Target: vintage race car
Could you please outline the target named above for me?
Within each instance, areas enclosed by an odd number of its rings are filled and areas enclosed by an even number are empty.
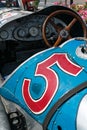
[[[21,63],[35,53],[50,47],[59,45],[65,41],[72,38],[77,37],[86,37],[87,35],[87,30],[86,25],[80,16],[75,12],[68,8],[60,6],[50,6],[48,7],[43,9],[36,12],[24,11],[19,8],[4,8],[0,10],[0,60],[1,62],[0,67],[3,74],[6,75],[10,74],[11,71]],[[8,70],[7,68],[5,71],[4,65],[14,62],[16,61],[15,67],[13,64],[13,69],[12,68]],[[5,72],[7,74],[4,74],[4,70]]]
[[[18,8],[3,8],[0,12],[0,96],[0,130],[87,130],[87,76],[87,28],[85,23],[82,19],[77,13],[70,9],[66,7],[53,5],[45,8],[36,12],[32,12],[24,11]]]

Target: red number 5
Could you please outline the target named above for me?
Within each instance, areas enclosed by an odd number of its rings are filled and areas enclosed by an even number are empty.
[[[49,67],[53,66],[54,64],[58,64],[56,65],[63,71],[71,75],[75,76],[79,74],[81,72],[82,68],[79,66],[71,62],[68,58],[66,54],[54,54],[47,59],[38,64],[37,65],[36,69],[35,76],[40,76],[44,77],[44,78],[46,81],[46,88],[41,98],[37,100],[34,100],[31,96],[29,89],[31,80],[29,79],[24,79],[23,86],[22,90],[24,99],[26,103],[29,108],[33,113],[38,114],[42,113],[48,106],[52,100],[58,88],[58,75],[55,73],[56,72]]]

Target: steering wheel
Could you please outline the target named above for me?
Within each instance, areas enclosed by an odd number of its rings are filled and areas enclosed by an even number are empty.
[[[81,24],[83,31],[83,36],[86,37],[87,37],[87,30],[86,25],[80,16],[73,12],[68,10],[58,10],[60,11],[56,11],[50,14],[45,20],[42,27],[42,35],[45,42],[48,47],[50,47],[54,46],[55,47],[59,45],[63,40],[67,40],[72,38],[71,34],[70,36],[70,31],[72,27],[73,27],[76,22],[79,22]],[[62,27],[62,28],[57,25],[52,19],[54,19],[52,18],[57,16],[55,15],[62,15],[60,14],[64,14],[68,15],[73,16],[73,18],[69,24],[64,27]],[[51,24],[56,31],[58,33],[57,38],[53,45],[51,45],[47,38],[46,33],[46,28],[49,23]]]

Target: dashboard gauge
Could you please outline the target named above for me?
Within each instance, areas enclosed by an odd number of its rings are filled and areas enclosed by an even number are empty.
[[[0,37],[3,39],[7,39],[8,37],[8,32],[4,30],[0,32]]]
[[[34,27],[31,27],[29,30],[30,35],[34,37],[38,35],[39,31],[38,32],[38,28]]]
[[[19,29],[17,33],[18,33],[18,36],[23,38],[24,37],[26,36],[26,31],[23,29]]]

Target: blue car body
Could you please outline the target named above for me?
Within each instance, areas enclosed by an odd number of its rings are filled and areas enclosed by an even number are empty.
[[[86,122],[87,120],[87,112],[85,111],[87,107],[87,58],[87,54],[84,54],[81,49],[82,46],[86,45],[86,40],[77,39],[73,39],[66,42],[62,45],[60,47],[47,49],[44,51],[38,53],[28,59],[24,62],[9,76],[7,78],[0,88],[0,94],[5,98],[17,104],[22,108],[35,120],[39,123],[40,123],[43,129],[44,130],[86,130],[87,128]],[[80,53],[81,50],[81,52],[80,56],[78,53],[78,48]],[[84,122],[83,118],[85,118]]]

